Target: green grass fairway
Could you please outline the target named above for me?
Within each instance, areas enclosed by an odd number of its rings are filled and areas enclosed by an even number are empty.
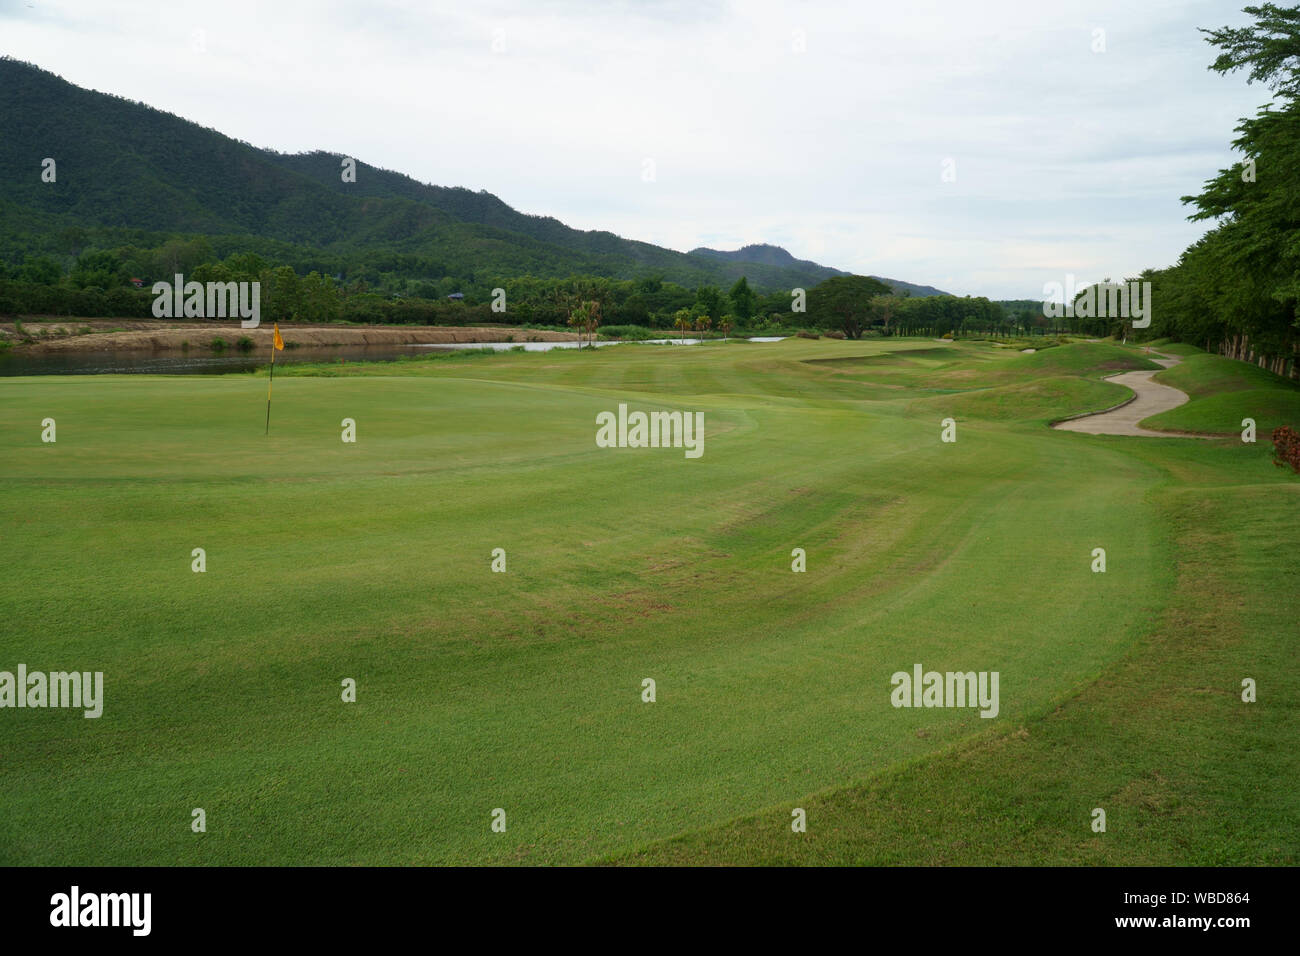
[[[1297,863],[1300,844],[1296,639],[1300,565],[1293,539],[1300,479],[1273,466],[1261,411],[1259,441],[1105,437],[1051,431],[1047,421],[1116,404],[1128,393],[1102,377],[1149,364],[1137,349],[1083,342],[1029,355],[969,342],[792,340],[485,355],[277,371],[270,438],[263,436],[266,375],[0,378],[3,594],[0,669],[103,671],[104,716],[59,709],[0,709],[0,864],[564,864],[588,862],[1081,863]],[[619,407],[704,412],[704,451],[596,447],[596,414]],[[1000,672],[1000,712],[890,706],[891,673],[924,669]],[[1207,373],[1205,401],[1235,393]],[[1092,808],[1107,808],[1108,832],[1090,831]],[[808,832],[791,832],[793,807],[808,810]],[[1258,703],[1240,701],[1244,677],[1258,681]],[[57,443],[41,443],[42,419],[57,420]],[[342,419],[356,420],[356,444],[340,441]],[[957,442],[939,441],[946,417],[957,419]],[[206,810],[207,833],[191,832],[192,809]],[[806,549],[807,572],[791,572],[793,548]],[[357,680],[357,703],[341,701],[343,679]],[[506,550],[507,572],[491,572],[492,549]],[[1107,573],[1089,570],[1096,547],[1106,549]],[[192,549],[206,549],[206,573],[191,571]],[[657,681],[657,702],[642,702],[642,679]],[[492,832],[493,809],[506,810],[506,832]],[[1201,382],[1194,358],[1173,371]]]

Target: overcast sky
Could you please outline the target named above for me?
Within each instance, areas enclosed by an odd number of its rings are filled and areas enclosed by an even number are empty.
[[[826,265],[998,298],[1041,298],[1044,282],[1124,276],[1169,264],[1204,230],[1178,201],[1236,158],[1229,148],[1236,122],[1270,99],[1267,89],[1207,71],[1213,52],[1196,28],[1245,23],[1244,2],[950,0],[946,2],[769,2],[765,0],[498,0],[491,2],[115,2],[0,0],[0,52],[34,63],[76,84],[145,102],[259,146],[290,152],[326,148],[439,185],[487,189],[517,209],[678,249],[769,242]]]

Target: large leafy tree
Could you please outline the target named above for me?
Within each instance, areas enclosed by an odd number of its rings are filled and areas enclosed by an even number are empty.
[[[756,295],[749,286],[746,276],[741,276],[729,291],[729,296],[732,306],[732,312],[743,323],[748,323],[754,314]]]
[[[1283,8],[1271,3],[1243,8],[1245,12],[1257,18],[1254,23],[1238,28],[1224,27],[1217,30],[1203,29],[1211,43],[1222,51],[1209,68],[1225,75],[1241,69],[1248,69],[1247,83],[1261,82],[1280,93],[1293,98],[1300,94],[1300,7]]]
[[[720,317],[723,311],[723,297],[719,290],[712,286],[700,286],[697,290],[695,306],[696,304],[698,314],[707,315],[711,320]]]
[[[824,281],[809,291],[807,299],[807,310],[810,321],[817,327],[838,329],[851,339],[858,339],[870,323],[873,309],[872,300],[880,296],[888,296],[893,292],[887,284],[871,277],[855,276],[837,276]]]
[[[1245,69],[1248,81],[1266,84],[1278,98],[1239,124],[1233,145],[1244,157],[1241,164],[1219,171],[1199,195],[1182,198],[1196,208],[1190,219],[1216,221],[1216,227],[1185,253],[1171,275],[1163,275],[1161,307],[1171,306],[1179,328],[1165,330],[1195,340],[1212,337],[1214,323],[1197,314],[1208,309],[1223,325],[1219,333],[1231,338],[1233,353],[1245,358],[1247,341],[1273,356],[1289,352],[1294,344],[1300,288],[1300,9],[1266,4],[1245,9],[1256,21],[1243,27],[1202,31],[1221,52],[1209,69],[1225,74]]]

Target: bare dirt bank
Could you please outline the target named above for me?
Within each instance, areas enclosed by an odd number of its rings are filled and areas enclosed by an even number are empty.
[[[73,319],[63,320],[22,321],[25,335],[19,335],[13,323],[0,324],[0,334],[14,343],[15,351],[44,352],[124,350],[158,351],[209,348],[214,339],[222,339],[228,347],[234,347],[243,336],[252,340],[254,348],[270,348],[273,336],[272,324],[264,322],[256,329],[241,329],[237,321],[214,322],[150,321],[113,319]],[[361,326],[296,324],[280,327],[287,346],[317,347],[485,342],[570,341],[578,337],[573,333],[505,327],[393,326]],[[25,336],[36,340],[24,341]]]

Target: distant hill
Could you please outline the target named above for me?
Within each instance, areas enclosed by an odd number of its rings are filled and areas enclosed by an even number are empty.
[[[797,259],[784,248],[768,244],[751,244],[734,251],[723,251],[702,247],[691,250],[689,255],[737,263],[751,263],[787,269],[796,269],[809,275],[815,276],[820,280],[850,273],[810,261]],[[914,297],[945,295],[949,294],[931,286],[915,284],[879,276],[871,276],[891,286],[897,295],[905,293]]]
[[[156,244],[173,235],[205,235],[218,250],[249,248],[332,271],[345,261],[431,278],[477,275],[559,277],[577,274],[632,278],[655,275],[688,287],[705,284],[729,286],[743,274],[758,291],[809,287],[839,271],[794,258],[776,246],[759,246],[751,253],[678,252],[602,231],[576,230],[553,218],[523,214],[488,192],[420,183],[411,177],[357,161],[356,182],[342,182],[340,154],[322,151],[290,155],[256,147],[139,102],[80,88],[49,72],[10,58],[0,58],[0,110],[5,129],[0,138],[0,257],[16,262],[29,252],[67,251],[54,238],[72,231],[97,230],[93,244]],[[57,181],[41,181],[42,158],[56,159]]]
[[[799,260],[782,247],[766,244],[751,244],[734,251],[723,251],[702,247],[691,250],[690,255],[707,259],[739,263],[749,263],[782,268],[798,269],[823,279],[848,273],[807,260]]]
[[[901,295],[905,293],[912,297],[947,296],[952,294],[928,285],[920,285],[886,277],[873,276],[893,288],[895,293]]]

